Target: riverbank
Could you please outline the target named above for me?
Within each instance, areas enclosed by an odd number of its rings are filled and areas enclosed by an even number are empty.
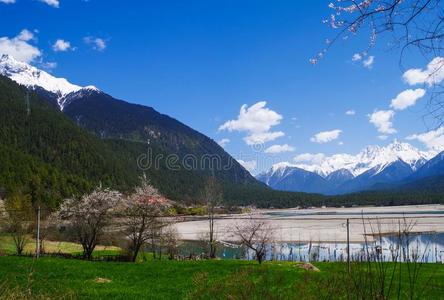
[[[347,239],[346,223],[348,218],[350,223],[350,242],[355,243],[363,243],[366,239],[372,241],[375,234],[384,234],[396,232],[403,226],[409,226],[411,232],[444,232],[444,205],[416,205],[414,206],[369,207],[331,208],[293,209],[277,209],[255,210],[252,214],[228,215],[219,216],[215,222],[215,229],[218,241],[234,242],[238,239],[233,233],[233,229],[236,224],[240,224],[252,216],[265,221],[274,228],[274,241],[279,242],[310,242],[333,243],[344,243]],[[176,225],[180,238],[184,240],[200,240],[208,233],[208,221],[204,219],[177,223]]]

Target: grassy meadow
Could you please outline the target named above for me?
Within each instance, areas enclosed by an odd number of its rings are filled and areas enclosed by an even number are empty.
[[[43,257],[37,260],[29,257],[5,256],[0,258],[0,299],[209,299],[346,299],[349,292],[357,293],[362,291],[357,285],[365,285],[365,280],[359,270],[364,264],[353,265],[354,279],[350,279],[346,274],[345,264],[320,262],[314,264],[320,271],[301,269],[301,264],[286,262],[266,262],[261,265],[251,261],[233,260],[185,261],[150,261],[139,263],[96,262],[59,258]],[[444,266],[436,264],[424,264],[414,288],[414,299],[444,299]],[[407,269],[403,269],[401,280],[395,277],[390,298],[397,298],[398,288],[402,299],[411,298]],[[394,265],[387,264],[389,274]]]

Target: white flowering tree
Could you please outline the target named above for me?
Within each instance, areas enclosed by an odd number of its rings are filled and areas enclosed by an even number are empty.
[[[82,245],[84,258],[91,259],[93,251],[103,236],[105,228],[110,225],[116,208],[120,203],[122,196],[119,192],[99,187],[90,194],[77,198],[71,198],[64,201],[58,213],[59,218],[67,221],[67,225],[69,230],[77,241]]]
[[[131,253],[131,257],[132,261],[136,261],[138,255],[142,247],[150,240],[151,240],[152,245],[157,238],[162,227],[166,225],[162,217],[169,206],[167,199],[160,194],[158,190],[151,185],[145,176],[141,180],[141,185],[137,188],[133,194],[123,199],[120,209],[121,213],[121,227],[125,236],[129,239],[129,249]]]

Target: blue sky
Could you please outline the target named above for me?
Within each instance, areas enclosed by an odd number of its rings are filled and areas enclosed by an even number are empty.
[[[37,66],[52,66],[51,73],[80,85],[94,85],[117,98],[150,106],[181,121],[218,141],[229,138],[224,149],[244,161],[257,161],[254,174],[269,167],[273,162],[290,161],[300,153],[355,153],[369,144],[383,145],[428,130],[422,119],[426,112],[427,94],[408,108],[394,111],[392,130],[381,133],[369,120],[369,115],[378,110],[390,110],[390,101],[405,89],[416,89],[422,86],[410,86],[403,81],[402,74],[408,68],[425,68],[428,61],[411,56],[402,70],[398,63],[399,53],[388,49],[384,40],[378,42],[378,46],[359,61],[352,61],[352,56],[366,48],[368,36],[362,35],[336,44],[316,66],[311,65],[308,60],[325,47],[325,40],[335,34],[321,21],[330,15],[327,1],[316,0],[304,1],[227,0],[221,1],[177,1],[31,0],[0,0],[0,37],[12,39],[26,28],[35,38],[25,41],[41,52],[30,62]],[[274,112],[280,116],[268,130],[250,130],[241,121],[219,130],[227,121],[237,119],[242,105],[251,106],[261,101],[266,101],[264,115]],[[257,147],[246,144],[245,137],[264,132],[283,132],[282,136]],[[315,137],[316,133],[341,130],[336,139],[322,143]],[[263,151],[274,145],[285,145],[290,152],[269,155]],[[426,149],[429,144],[410,139],[415,146]],[[372,55],[374,63],[368,68],[362,63]],[[56,40],[64,40],[59,45],[58,51],[53,51]],[[347,110],[353,110],[355,115],[346,115]]]

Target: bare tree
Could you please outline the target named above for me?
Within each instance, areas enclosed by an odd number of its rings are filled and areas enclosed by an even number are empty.
[[[49,210],[44,210],[45,213],[42,214],[42,218],[40,228],[40,241],[39,246],[40,244],[40,250],[39,248],[40,253],[45,253],[45,240],[46,240],[57,231],[58,220],[57,213],[49,213]]]
[[[169,259],[172,260],[176,258],[178,254],[179,238],[177,230],[172,226],[168,225],[170,226],[165,227],[161,238],[161,244],[163,248],[165,248],[167,254]]]
[[[112,214],[121,200],[121,195],[119,192],[99,187],[90,194],[77,198],[73,198],[65,200],[58,213],[60,219],[68,221],[67,225],[77,241],[82,245],[84,258],[91,259],[93,251],[103,236],[105,228],[109,225],[112,219]]]
[[[33,210],[30,196],[21,194],[16,194],[7,199],[4,205],[6,211],[5,216],[5,223],[6,231],[11,234],[13,239],[17,254],[20,255],[23,253],[25,247],[29,241],[29,235],[32,231],[32,228],[34,212]]]
[[[134,194],[124,199],[122,203],[122,216],[123,220],[121,225],[124,233],[130,240],[130,249],[132,261],[136,261],[138,255],[143,245],[148,241],[154,237],[157,237],[161,227],[165,226],[161,218],[169,206],[167,199],[160,194],[157,189],[150,185],[146,177],[144,176],[141,181],[141,186],[136,188],[136,190]]]
[[[273,241],[273,237],[274,229],[268,224],[266,220],[259,219],[251,216],[243,222],[235,225],[234,228],[234,234],[236,239],[240,240],[241,244],[253,251],[255,255],[255,259],[261,264],[264,259],[266,255],[267,247],[271,245]]]
[[[323,22],[329,25],[335,32],[332,39],[326,39],[326,47],[310,60],[314,65],[325,56],[330,47],[339,42],[360,34],[368,35],[369,41],[367,46],[356,54],[355,59],[364,59],[369,53],[376,44],[379,37],[386,37],[383,42],[389,40],[388,44],[390,48],[399,50],[400,54],[399,64],[402,68],[406,54],[421,54],[428,63],[427,68],[415,77],[414,84],[423,84],[433,88],[431,91],[429,115],[441,126],[444,121],[444,103],[442,97],[444,91],[441,83],[444,77],[443,71],[444,63],[444,3],[438,0],[338,0],[330,3],[329,7],[332,11],[331,15]]]
[[[208,239],[208,246],[209,250],[208,252],[209,258],[213,259],[216,258],[217,245],[217,241],[215,231],[215,210],[217,205],[221,203],[222,197],[222,189],[220,185],[214,176],[210,176],[207,180],[204,187],[202,196],[203,200],[206,205],[207,215],[209,224]]]

